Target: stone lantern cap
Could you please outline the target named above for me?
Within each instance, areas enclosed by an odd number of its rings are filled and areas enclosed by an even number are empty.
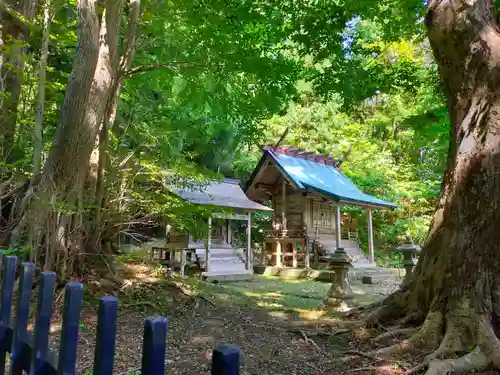
[[[338,248],[333,255],[329,257],[329,261],[328,261],[330,265],[337,265],[343,268],[349,268],[353,266],[349,257],[343,248]]]
[[[394,251],[398,252],[408,252],[406,251],[419,253],[421,252],[421,248],[419,245],[413,244],[404,244],[395,248]]]
[[[407,242],[393,249],[394,252],[399,252],[403,253],[410,252],[416,254],[420,254],[421,250],[420,246],[416,244],[414,244],[412,238],[409,236],[407,236]]]

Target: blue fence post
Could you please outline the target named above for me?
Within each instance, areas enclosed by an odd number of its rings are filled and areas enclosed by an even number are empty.
[[[34,339],[31,362],[30,375],[40,375],[44,373],[44,367],[46,366],[48,358],[48,343],[50,331],[51,319],[53,308],[53,302],[55,286],[56,276],[55,272],[42,272],[41,277],[38,298]]]
[[[213,350],[212,363],[212,368],[211,375],[239,375],[239,369],[240,349],[237,347],[229,345],[220,345]]]
[[[27,345],[27,327],[29,318],[30,302],[32,291],[34,268],[35,270],[34,264],[30,263],[22,263],[20,268],[19,285],[19,293],[17,301],[16,320],[13,335],[13,340],[11,352],[10,373],[12,375],[21,375],[24,370],[29,371],[30,355]]]
[[[98,320],[96,340],[95,355],[94,360],[93,375],[112,375],[113,370],[115,349],[117,317],[118,311],[118,300],[114,297],[103,297],[100,301],[98,316]]]
[[[2,285],[0,317],[0,375],[4,375],[5,371],[5,367],[6,353],[10,350],[12,342],[12,332],[10,327],[12,304],[13,291],[16,275],[17,257],[13,256],[4,257]]]
[[[60,344],[58,367],[58,375],[74,375],[75,371],[78,337],[80,314],[83,298],[83,288],[82,284],[73,282],[65,285],[65,294],[62,329]]]
[[[166,344],[166,340],[168,325],[168,319],[161,317],[154,317],[145,319],[144,328],[143,348],[142,359],[142,364],[141,375],[165,375]]]

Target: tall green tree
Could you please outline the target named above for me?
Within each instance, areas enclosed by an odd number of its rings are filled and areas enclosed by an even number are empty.
[[[164,177],[179,179],[199,174],[196,170],[222,171],[228,168],[231,153],[241,144],[252,142],[257,131],[256,125],[262,118],[280,109],[292,91],[299,71],[297,60],[282,53],[274,43],[284,32],[274,28],[271,36],[260,32],[267,19],[252,2],[216,2],[210,8],[198,2],[106,1],[80,0],[65,4],[54,10],[51,44],[56,53],[46,61],[49,67],[57,66],[62,75],[53,80],[56,71],[48,68],[49,82],[57,81],[57,89],[47,84],[48,111],[42,135],[46,140],[45,161],[40,174],[21,187],[20,181],[1,180],[11,190],[2,197],[1,241],[10,242],[11,250],[27,244],[32,250],[30,256],[42,269],[56,269],[63,279],[83,270],[85,254],[95,254],[98,260],[109,248],[110,232],[139,215],[149,215],[157,208],[150,205],[147,213],[141,204],[124,204],[131,199],[148,203],[145,194],[138,194],[137,185],[164,183]],[[28,141],[24,160],[34,145],[37,159],[40,153],[40,126],[35,126],[36,145]],[[21,120],[28,122],[35,111],[19,111],[25,107],[14,105],[14,114],[27,116]],[[19,145],[29,129],[15,125]],[[46,58],[46,42],[38,46],[40,63]],[[36,108],[35,97],[26,96],[26,107]],[[20,22],[35,29],[26,18],[21,17]],[[142,189],[152,198],[151,189]],[[25,172],[30,172],[29,165],[23,165]],[[35,64],[27,64],[26,71]],[[70,28],[77,25],[76,33]]]
[[[283,20],[291,30],[289,39],[293,42],[299,55],[311,61],[309,79],[328,95],[332,92],[340,93],[347,106],[374,95],[377,91],[388,92],[395,85],[411,93],[414,89],[411,84],[418,72],[406,61],[392,61],[392,73],[375,63],[367,64],[371,47],[358,43],[362,29],[356,26],[365,23],[376,23],[382,39],[389,42],[405,36],[423,39],[427,36],[436,62],[428,61],[429,67],[437,66],[442,90],[445,95],[450,121],[450,138],[447,165],[440,197],[425,244],[421,258],[409,282],[387,300],[368,319],[369,324],[401,322],[418,326],[416,332],[404,343],[376,353],[381,355],[411,348],[425,349],[431,352],[424,362],[428,374],[453,374],[481,371],[490,366],[500,368],[498,360],[499,332],[497,328],[500,305],[497,294],[500,284],[496,275],[499,264],[496,254],[499,232],[496,228],[499,194],[497,179],[499,164],[499,119],[498,84],[500,56],[499,49],[498,1],[488,0],[397,0],[377,1],[366,0],[357,2],[339,1],[317,1],[282,4]],[[387,49],[380,49],[374,56],[387,55]],[[409,372],[419,372],[420,367]]]
[[[404,319],[420,326],[416,333],[407,340],[407,347],[424,347],[431,351],[424,363],[428,374],[453,374],[480,371],[491,365],[499,369],[497,319],[500,306],[497,294],[499,284],[497,276],[498,262],[496,252],[499,239],[496,227],[499,195],[496,177],[499,172],[499,152],[498,83],[500,58],[498,48],[500,40],[497,12],[493,1],[485,0],[464,1],[460,0],[443,1],[431,0],[426,9],[425,26],[438,68],[450,115],[451,131],[447,168],[441,195],[421,257],[409,283],[386,301],[368,320],[373,323]],[[403,346],[396,346],[380,353],[400,350]]]

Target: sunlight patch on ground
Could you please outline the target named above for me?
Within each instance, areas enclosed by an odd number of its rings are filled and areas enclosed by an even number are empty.
[[[269,302],[263,301],[257,303],[257,306],[265,308],[282,308],[283,306],[281,304]]]
[[[355,286],[351,286],[352,289],[354,293],[358,294],[359,295],[365,295],[366,293],[361,287]]]
[[[281,297],[282,295],[281,293],[271,292],[267,292],[269,293],[265,293],[264,296],[265,297]]]
[[[136,280],[141,282],[145,282],[152,283],[160,281],[161,276],[160,272],[152,268],[150,264],[145,264],[125,263],[123,266],[123,273],[125,278],[129,279],[130,283]]]
[[[198,281],[193,281],[204,296],[212,296],[226,303],[243,306],[272,310],[274,315],[278,311],[282,311],[284,315],[291,314],[307,321],[331,317],[339,314],[339,310],[322,305],[332,284],[311,280],[288,280],[273,276],[254,275],[251,280],[215,284]],[[356,296],[345,308],[350,308],[360,305],[367,305],[383,298],[380,288],[354,284],[352,288]]]
[[[260,293],[253,292],[249,291],[242,291],[245,296],[250,297],[258,298],[262,298],[262,294]]]
[[[299,317],[302,319],[309,320],[316,320],[326,315],[327,311],[323,310],[309,310],[295,309],[296,312],[299,313]]]
[[[281,320],[286,320],[288,319],[288,315],[285,312],[281,311],[271,311],[270,310],[269,315],[273,317],[283,319]]]
[[[392,375],[401,374],[402,372],[401,368],[395,365],[387,365],[383,366],[378,366],[373,368],[373,372],[374,370],[376,375]]]

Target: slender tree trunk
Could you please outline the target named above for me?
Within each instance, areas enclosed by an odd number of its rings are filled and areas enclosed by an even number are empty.
[[[495,11],[491,0],[434,0],[429,3],[426,21],[428,33],[448,100],[448,106],[452,125],[448,165],[441,196],[422,254],[408,285],[386,300],[382,307],[373,313],[368,320],[370,324],[403,318],[423,325],[406,343],[408,347],[425,347],[436,350],[429,355],[424,364],[428,375],[466,373],[483,370],[490,365],[500,369],[500,342],[498,338],[500,318],[500,259],[498,255],[500,211],[500,35]],[[471,351],[463,357],[454,360],[455,355]],[[386,353],[403,347],[391,347]],[[437,361],[442,356],[449,359]]]
[[[0,14],[2,34],[2,42],[9,41],[8,46],[13,48],[9,53],[4,53],[0,74],[2,82],[2,94],[5,93],[0,114],[0,132],[2,136],[0,139],[0,160],[9,162],[13,160],[12,155],[16,130],[17,116],[17,110],[21,92],[21,88],[24,65],[24,56],[26,53],[26,43],[28,38],[29,30],[28,26],[25,21],[29,22],[34,18],[36,7],[36,1],[32,0],[25,0],[19,1],[9,0],[0,5]]]
[[[43,148],[42,137],[44,113],[46,74],[46,69],[49,47],[50,27],[52,19],[50,12],[51,3],[47,1],[44,6],[44,17],[42,47],[39,64],[39,75],[38,94],[34,133],[34,145],[33,168],[33,179],[36,179],[40,173],[41,169],[42,155]]]
[[[92,223],[94,227],[92,231],[93,235],[90,242],[90,246],[97,247],[100,236],[103,230],[102,225],[103,210],[105,209],[105,172],[108,165],[108,145],[109,133],[115,124],[119,99],[124,77],[124,72],[128,71],[132,65],[137,35],[137,30],[140,7],[140,0],[130,0],[129,6],[126,35],[125,36],[124,46],[117,78],[111,94],[106,113],[99,136],[98,149],[94,151],[98,154],[98,163],[95,202],[94,204],[95,212]]]

